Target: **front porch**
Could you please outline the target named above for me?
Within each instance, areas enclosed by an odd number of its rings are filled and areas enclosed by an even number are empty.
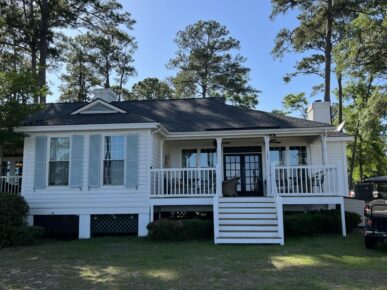
[[[345,189],[344,179],[340,163],[328,164],[327,144],[325,135],[318,136],[278,137],[268,135],[254,138],[218,138],[210,140],[163,140],[160,145],[160,168],[151,168],[151,219],[154,219],[154,211],[158,208],[178,208],[195,207],[199,210],[207,205],[212,207],[214,219],[215,243],[259,243],[284,244],[283,215],[284,205],[340,205],[342,210],[342,223],[343,235],[346,235],[344,218],[343,197]],[[224,182],[235,177],[239,178],[235,194],[231,198],[224,190]]]

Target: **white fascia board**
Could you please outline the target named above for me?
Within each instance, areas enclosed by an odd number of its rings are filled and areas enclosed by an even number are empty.
[[[41,132],[70,132],[74,131],[109,130],[114,130],[137,129],[151,129],[158,128],[158,123],[151,122],[153,123],[128,123],[110,124],[74,125],[68,125],[46,126],[27,126],[15,127],[14,130],[16,132],[26,133]]]
[[[112,105],[105,101],[101,99],[96,99],[90,103],[72,112],[71,115],[82,113],[83,111],[88,109],[99,103],[107,107],[108,108],[113,110],[119,113],[127,113],[126,111],[119,108],[113,105]]]
[[[176,132],[178,133],[171,132],[167,133],[166,140],[174,140],[195,139],[206,138],[204,137],[213,138],[217,137],[230,138],[238,138],[261,137],[268,135],[274,134],[278,137],[284,136],[313,136],[319,134],[325,133],[328,131],[332,131],[336,128],[332,127],[306,128],[279,129],[238,130],[211,131],[187,132]]]

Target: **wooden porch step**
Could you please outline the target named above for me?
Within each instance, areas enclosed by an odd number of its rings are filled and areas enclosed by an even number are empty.
[[[268,238],[260,237],[262,238],[242,237],[226,237],[228,238],[217,237],[214,241],[218,244],[281,244],[282,241],[281,238]]]
[[[245,214],[250,213],[254,214],[254,213],[258,214],[263,213],[275,213],[277,212],[275,208],[244,208],[238,207],[240,208],[219,208],[219,214],[228,213],[240,213]]]

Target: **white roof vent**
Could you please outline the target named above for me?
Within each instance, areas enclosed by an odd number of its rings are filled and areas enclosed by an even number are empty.
[[[105,101],[106,102],[110,103],[114,101],[117,101],[117,97],[116,95],[111,89],[107,88],[97,88],[93,90],[93,95],[94,95],[93,99],[101,99]]]

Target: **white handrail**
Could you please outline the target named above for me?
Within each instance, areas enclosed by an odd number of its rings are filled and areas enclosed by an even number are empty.
[[[298,166],[273,166],[272,177],[273,185],[280,196],[337,196],[339,193],[339,173],[337,165],[302,165]]]
[[[164,168],[162,169],[151,169],[151,196],[156,197],[181,197],[204,196],[214,196],[216,192],[216,168]]]
[[[18,194],[21,192],[22,176],[0,176],[0,193],[7,193]]]
[[[277,214],[278,228],[279,237],[281,238],[281,245],[284,245],[284,226],[283,209],[283,205],[282,198],[279,194],[277,190],[275,178],[271,178],[271,186],[272,194],[273,196],[275,201]],[[276,167],[272,166],[271,171],[271,177],[275,176],[275,168]]]

